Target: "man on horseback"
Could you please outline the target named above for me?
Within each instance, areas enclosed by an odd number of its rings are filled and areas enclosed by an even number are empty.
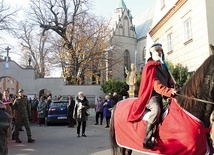
[[[147,109],[151,111],[151,112],[149,117],[146,123],[146,134],[143,143],[143,147],[146,148],[150,149],[154,147],[154,140],[157,127],[160,121],[159,119],[161,114],[161,110],[163,106],[163,102],[162,100],[170,97],[176,94],[176,90],[172,87],[174,84],[169,72],[164,61],[164,55],[162,47],[162,45],[158,43],[151,45],[150,53],[151,57],[148,59],[146,64],[143,69],[142,78],[140,86],[140,88],[138,96],[138,103],[134,105],[131,109],[128,117],[128,121],[133,122],[138,121],[142,116],[146,108]]]

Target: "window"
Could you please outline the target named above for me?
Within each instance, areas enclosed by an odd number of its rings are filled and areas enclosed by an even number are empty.
[[[172,51],[173,50],[172,45],[172,33],[169,33],[167,36],[167,40],[168,52]]]
[[[125,50],[124,53],[124,66],[126,66],[129,71],[130,69],[130,54],[128,50]],[[125,67],[124,70],[124,77],[126,77],[125,71]]]
[[[185,41],[186,42],[192,39],[191,26],[191,19],[190,18],[185,21],[184,22],[184,33],[185,37],[184,35],[185,39],[184,37]]]

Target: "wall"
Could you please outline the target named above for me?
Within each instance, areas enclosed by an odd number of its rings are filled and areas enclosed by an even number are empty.
[[[213,15],[214,1],[212,0],[206,0],[206,6],[207,20],[208,34],[212,34],[208,36],[209,38],[209,43],[213,45],[214,45],[214,34],[213,36],[214,32],[214,24]]]
[[[23,68],[13,61],[9,61],[9,69],[4,69],[5,63],[6,62],[2,62],[1,61],[2,65],[0,65],[0,73],[1,77],[11,77],[15,79],[19,82],[21,88],[25,89],[25,94],[36,94],[38,95],[40,90],[44,89],[49,90],[52,94],[53,96],[57,95],[74,95],[78,93],[80,91],[84,91],[85,95],[92,96],[103,96],[105,95],[101,89],[100,85],[94,85],[74,86],[75,85],[70,86],[64,85],[64,83],[63,78],[41,78],[35,79],[34,74],[34,69],[32,68]]]

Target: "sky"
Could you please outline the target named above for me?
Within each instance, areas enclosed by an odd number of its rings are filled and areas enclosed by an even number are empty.
[[[119,3],[120,0],[90,0],[92,3],[92,11],[95,15],[99,16],[103,16],[109,19],[114,11],[117,7]],[[135,25],[135,19],[140,17],[143,13],[154,5],[156,0],[124,0],[125,3],[127,8],[130,10],[133,17],[133,22]],[[29,2],[29,0],[5,0],[5,2],[11,4],[9,5],[16,7],[14,6],[26,8],[28,6]],[[10,38],[9,41],[5,41],[10,43],[9,46],[11,47],[11,51],[15,49],[19,49],[17,47],[17,42],[14,40]],[[18,56],[18,54],[10,54],[10,56],[12,60],[16,60]],[[5,46],[5,48],[9,45],[6,43],[0,43],[0,46]],[[54,73],[56,74],[52,76],[54,77],[59,77],[60,75],[60,73]],[[3,55],[5,55],[6,52],[5,51]]]
[[[120,0],[91,0],[94,2],[95,14],[99,15],[103,15],[107,17],[110,16],[117,7],[119,3]],[[155,4],[155,0],[124,0],[124,4],[125,3],[127,8],[131,11],[132,16],[135,17],[141,14],[151,7],[151,6]]]
[[[111,17],[111,15],[115,9],[116,9],[118,5],[120,0],[90,0],[92,3],[92,12],[93,12],[97,15],[101,15],[107,18]],[[154,5],[156,0],[122,0],[125,2],[126,6],[131,12],[131,13],[134,18],[141,14],[151,7],[153,5]],[[29,0],[7,0],[5,1],[13,6],[18,6],[27,7],[29,3]]]

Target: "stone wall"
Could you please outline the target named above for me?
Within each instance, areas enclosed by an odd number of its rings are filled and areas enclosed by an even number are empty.
[[[101,89],[100,85],[80,85],[82,86],[74,85],[64,85],[64,83],[63,78],[35,78],[34,70],[33,68],[29,66],[25,68],[24,68],[20,66],[14,61],[9,61],[9,68],[7,69],[4,68],[5,64],[4,60],[0,66],[0,77],[11,77],[18,81],[20,85],[20,87],[24,89],[25,90],[25,94],[34,94],[39,95],[40,90],[46,90],[46,91],[51,93],[52,95],[53,96],[58,95],[64,95],[62,96],[69,95],[77,95],[77,94],[80,90],[84,92],[86,96],[95,96],[93,97],[100,96],[105,96],[105,95]]]

